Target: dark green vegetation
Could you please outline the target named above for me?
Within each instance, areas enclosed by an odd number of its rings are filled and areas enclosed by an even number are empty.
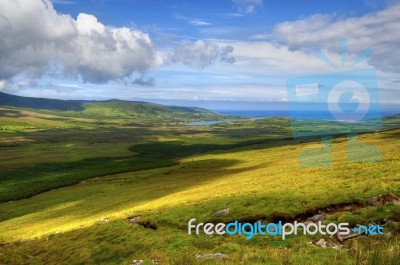
[[[53,110],[61,110],[68,111],[66,110],[75,111],[80,111],[84,109],[83,105],[81,101],[71,101],[51,99],[40,98],[22,97],[4,93],[0,92],[0,106],[7,106],[27,108]]]
[[[131,264],[134,259],[144,259],[147,265],[155,258],[163,264],[396,264],[400,258],[399,236],[400,226],[400,207],[390,202],[376,206],[367,203],[367,199],[380,194],[394,194],[400,197],[400,129],[400,117],[383,118],[381,131],[358,135],[359,142],[376,145],[381,152],[381,162],[348,163],[344,133],[343,124],[314,121],[303,125],[305,130],[320,128],[322,136],[327,129],[340,132],[333,140],[333,167],[304,168],[297,163],[300,151],[320,147],[320,141],[314,137],[295,141],[291,137],[290,120],[277,118],[221,124],[205,127],[171,126],[156,115],[170,117],[172,125],[177,112],[182,113],[181,121],[207,117],[213,117],[213,113],[178,110],[160,106],[113,101],[102,103],[86,103],[84,111],[36,110],[4,107],[1,112],[0,165],[0,241],[0,264]],[[321,236],[293,236],[284,241],[274,236],[257,236],[247,242],[243,236],[193,236],[186,233],[188,219],[195,217],[198,221],[217,222],[283,219],[291,222],[300,216],[307,218],[319,211],[328,212],[328,207],[337,209],[329,212],[328,221],[354,224],[386,223],[384,232],[393,236],[362,237],[344,242],[344,249],[320,248],[307,242],[316,242],[322,237],[337,244],[337,239]],[[196,261],[196,254],[217,253],[228,254],[229,261]],[[212,212],[230,207],[230,215],[220,218],[212,217]],[[134,216],[141,216],[140,224],[130,225],[125,219]],[[350,205],[352,209],[334,208],[340,204]]]

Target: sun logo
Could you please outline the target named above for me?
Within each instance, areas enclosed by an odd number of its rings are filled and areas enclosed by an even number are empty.
[[[376,71],[373,67],[352,70],[355,66],[369,57],[372,51],[368,49],[355,59],[354,63],[346,65],[347,51],[347,40],[343,39],[340,43],[341,65],[334,64],[324,53],[319,52],[317,57],[335,70],[336,72],[323,74],[307,75],[288,79],[287,84],[289,107],[292,120],[292,136],[296,139],[322,138],[322,147],[318,149],[306,150],[300,154],[300,165],[305,166],[327,166],[332,165],[332,136],[344,135],[348,136],[347,147],[347,162],[370,162],[380,160],[380,151],[373,145],[358,144],[357,139],[357,133],[376,131],[381,128],[381,118],[377,85]],[[309,125],[306,129],[304,120],[305,112],[311,117],[317,117],[325,122],[308,121]]]

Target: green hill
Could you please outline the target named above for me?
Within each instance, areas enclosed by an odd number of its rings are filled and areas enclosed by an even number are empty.
[[[54,110],[73,111],[80,111],[84,109],[82,101],[63,100],[51,99],[40,98],[24,97],[8,94],[0,92],[0,106],[7,106],[27,108],[38,109]]]
[[[65,100],[41,98],[26,97],[18,96],[0,92],[0,106],[6,106],[36,109],[69,111],[84,111],[89,107],[93,113],[95,109],[101,113],[100,109],[116,110],[127,113],[132,112],[142,112],[155,113],[159,111],[174,112],[201,113],[211,113],[211,111],[205,109],[190,107],[170,106],[152,103],[135,101],[126,101],[114,99],[105,101],[94,101],[72,100]]]
[[[124,101],[115,99],[106,101],[92,101],[64,100],[37,98],[24,97],[12,95],[0,92],[0,131],[18,131],[57,128],[84,128],[113,127],[151,126],[185,124],[195,121],[220,120],[228,117],[202,108],[190,107],[170,106],[146,102]]]

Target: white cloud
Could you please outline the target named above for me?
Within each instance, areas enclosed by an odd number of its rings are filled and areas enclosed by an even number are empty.
[[[109,27],[99,22],[95,16],[82,13],[75,19],[70,16],[57,13],[50,0],[2,0],[0,4],[0,31],[2,35],[0,42],[0,80],[10,80],[14,77],[23,75],[29,78],[36,78],[46,74],[57,74],[57,77],[71,77],[81,79],[86,82],[103,83],[112,80],[130,77],[136,72],[141,76],[151,69],[157,68],[165,63],[165,58],[170,58],[169,62],[179,62],[201,69],[217,61],[230,62],[235,60],[227,55],[232,52],[232,47],[220,47],[209,42],[200,41],[181,47],[176,47],[174,55],[168,55],[156,50],[149,35],[137,29]],[[208,25],[208,22],[198,19],[191,22],[197,25]]]
[[[75,39],[69,42],[69,49],[65,51],[63,50],[58,53],[64,65],[66,74],[75,75],[81,75],[84,81],[95,82],[104,82],[109,80],[121,78],[129,76],[134,72],[144,73],[151,68],[161,65],[163,61],[162,54],[156,51],[148,35],[140,31],[126,28],[108,28],[98,22],[94,16],[84,14],[80,14],[76,21],[78,33]]]
[[[199,19],[194,19],[190,21],[190,24],[197,26],[207,26],[212,25],[212,24],[206,21]]]
[[[239,73],[251,75],[271,75],[282,78],[288,78],[292,76],[309,74],[328,73],[333,71],[334,69],[320,60],[314,53],[307,53],[302,51],[292,50],[286,46],[280,44],[262,41],[253,41],[249,42],[245,41],[229,41],[225,42],[220,42],[219,45],[229,45],[235,48],[232,53],[232,55],[236,60],[234,70],[232,66],[229,71],[234,71]],[[328,51],[328,56],[334,61],[340,61],[340,55]],[[359,65],[361,66],[366,66],[365,62]]]
[[[339,49],[338,41],[343,38],[348,38],[348,53],[360,53],[369,48],[373,50],[373,55],[369,62],[380,70],[400,73],[400,51],[399,47],[400,37],[400,15],[400,4],[390,6],[383,10],[367,14],[360,17],[344,18],[335,19],[332,15],[316,15],[303,19],[295,21],[282,23],[276,26],[275,31],[276,36],[287,44],[292,50],[312,50],[318,47],[325,47],[331,51],[338,53]]]
[[[233,0],[234,4],[238,7],[239,12],[249,14],[254,13],[258,7],[262,6],[263,2],[263,0]]]
[[[177,19],[186,21],[190,24],[196,26],[208,26],[212,25],[211,23],[203,19],[187,17],[179,14],[175,12],[174,11],[173,16]]]
[[[48,71],[50,63],[55,62],[62,65],[63,73],[70,76],[79,77],[86,81],[98,83],[129,76],[135,71],[143,73],[149,69],[162,63],[162,57],[154,48],[149,36],[141,31],[127,28],[110,28],[97,21],[96,17],[86,14],[79,14],[75,21],[71,16],[57,13],[54,9],[51,2],[47,0],[32,0],[28,1],[18,0],[2,0],[0,4],[0,31],[2,35],[0,42],[0,79],[9,79],[19,74],[25,75],[29,77],[36,77],[40,76]]]
[[[189,66],[195,67],[199,69],[203,69],[209,66],[218,61],[228,63],[235,63],[235,58],[229,55],[233,52],[233,47],[228,45],[226,46],[221,46],[215,43],[198,40],[198,41],[181,46],[176,48],[170,59],[171,62],[179,62]]]

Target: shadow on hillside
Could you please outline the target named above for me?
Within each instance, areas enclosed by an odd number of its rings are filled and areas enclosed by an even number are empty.
[[[131,177],[125,175],[122,177],[116,176],[96,179],[85,183],[59,190],[51,195],[52,200],[45,202],[46,206],[43,205],[43,197],[48,196],[50,193],[38,195],[30,199],[30,203],[24,203],[27,201],[18,201],[6,203],[0,206],[0,221],[4,221],[30,214],[38,214],[31,223],[39,222],[51,218],[65,217],[67,219],[80,219],[96,214],[100,214],[110,209],[116,211],[145,204],[169,195],[190,189],[221,178],[233,173],[237,173],[255,169],[255,167],[232,168],[239,164],[241,160],[227,159],[207,159],[205,160],[183,162],[176,166],[164,168],[164,170],[155,173],[151,172],[140,174],[135,174]],[[105,203],[98,203],[102,199]],[[12,211],[17,208],[19,211]],[[70,205],[65,207],[62,205]]]
[[[22,114],[21,111],[8,109],[0,109],[0,117],[4,117],[17,118],[25,117],[27,115]]]

